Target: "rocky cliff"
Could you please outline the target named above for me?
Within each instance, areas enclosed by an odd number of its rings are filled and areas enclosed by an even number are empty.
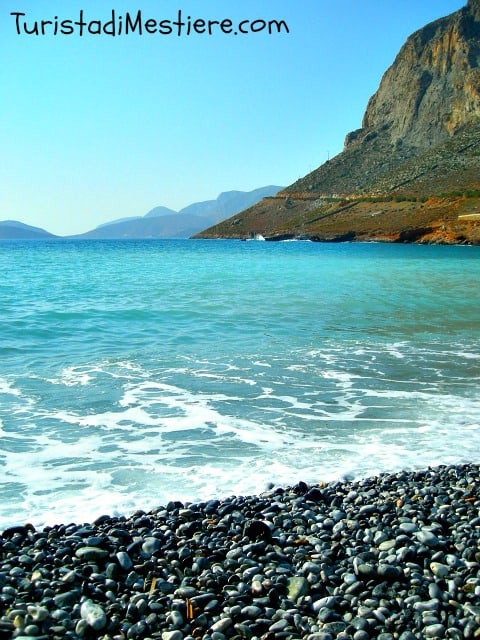
[[[343,152],[286,189],[275,200],[266,200],[231,220],[203,233],[202,237],[240,237],[254,231],[270,235],[285,234],[315,235],[322,240],[322,230],[328,218],[329,236],[334,235],[337,221],[339,236],[365,237],[365,216],[358,220],[350,216],[348,230],[344,225],[345,199],[349,205],[355,200],[370,198],[387,202],[398,198],[419,204],[411,208],[411,217],[399,216],[410,227],[431,228],[432,219],[426,225],[424,213],[430,198],[448,195],[470,200],[463,208],[468,213],[474,212],[478,204],[474,192],[480,189],[480,0],[469,0],[461,10],[427,25],[410,36],[401,49],[392,65],[385,73],[377,91],[368,102],[361,128],[347,135]],[[445,205],[445,216],[439,213],[438,224],[445,226],[447,212],[457,220],[457,208],[454,213]],[[389,224],[388,235],[402,237],[403,228]],[[369,225],[367,236],[380,237],[383,231],[380,226],[377,233]],[[332,213],[332,199],[336,202],[342,216]],[[468,229],[474,230],[475,224],[470,222],[470,227],[459,234],[468,239]]]
[[[480,115],[480,0],[470,0],[465,8],[451,15],[432,23],[410,36],[400,51],[393,64],[384,75],[378,90],[369,101],[363,120],[361,129],[347,136],[346,147],[355,142],[361,141],[373,133],[384,134],[389,143],[395,147],[404,146],[420,149],[430,148],[443,142],[466,125],[478,122]]]

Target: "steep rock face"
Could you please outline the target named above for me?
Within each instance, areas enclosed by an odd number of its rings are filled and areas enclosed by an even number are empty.
[[[431,23],[410,36],[383,77],[379,88],[369,101],[363,120],[362,128],[347,135],[343,151],[276,195],[201,233],[199,237],[226,237],[245,238],[258,233],[269,239],[293,237],[327,241],[374,240],[398,242],[470,243],[480,245],[480,0],[469,0],[461,10]]]
[[[458,12],[429,24],[409,37],[390,68],[385,72],[378,90],[369,101],[362,123],[362,128],[348,135],[345,142],[346,149],[372,135],[381,135],[396,148],[403,146],[420,150],[427,149],[442,143],[464,126],[480,121],[480,0],[469,0],[466,6]]]

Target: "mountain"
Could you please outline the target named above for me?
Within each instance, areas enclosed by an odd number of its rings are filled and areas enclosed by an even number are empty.
[[[77,236],[75,238],[104,239],[131,239],[154,238],[187,238],[202,229],[206,226],[205,220],[196,216],[186,214],[186,215],[175,214],[171,215],[154,216],[149,218],[143,217],[102,225],[93,230]]]
[[[251,206],[266,196],[273,195],[283,188],[271,185],[248,192],[232,191],[221,193],[216,200],[194,203],[177,212],[162,206],[156,207],[142,217],[125,218],[105,223],[90,231],[74,237],[95,239],[124,238],[187,238],[214,224]]]
[[[8,220],[4,221],[0,221],[0,239],[38,239],[55,238],[56,236],[40,228],[30,226],[20,222],[12,220]]]
[[[169,208],[162,206],[157,206],[148,212],[144,217],[146,218],[177,214],[177,212]]]
[[[96,227],[96,229],[101,229],[108,226],[120,224],[136,220],[139,220],[143,218],[140,216],[128,216],[130,217],[125,217],[121,218],[101,224]]]
[[[255,204],[263,198],[275,194],[282,189],[282,187],[269,185],[271,186],[262,187],[249,192],[237,191],[222,192],[216,200],[211,200],[192,204],[186,207],[179,212],[181,214],[190,214],[199,216],[212,218],[216,222],[241,211]]]
[[[267,198],[244,212],[201,233],[198,237],[244,237],[256,233],[275,238],[300,236],[318,240],[367,240],[480,243],[480,118],[480,0],[469,0],[463,9],[427,25],[410,36],[383,77],[377,91],[369,100],[360,129],[347,134],[342,152],[273,197]]]
[[[134,221],[138,221],[143,219],[176,214],[177,212],[171,209],[162,206],[158,206],[151,210],[144,216],[131,216],[118,219],[101,224],[96,227],[96,230],[105,228],[111,225],[118,225]]]

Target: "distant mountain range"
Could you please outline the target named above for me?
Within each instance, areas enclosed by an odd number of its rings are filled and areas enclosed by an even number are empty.
[[[182,209],[178,212],[163,206],[155,207],[143,216],[126,217],[102,224],[90,231],[67,238],[106,239],[112,239],[173,238],[188,238],[201,231],[252,206],[266,197],[274,195],[284,187],[271,185],[248,192],[238,191],[231,191],[222,193],[214,200],[194,203]],[[42,229],[11,220],[0,221],[0,239],[42,239],[58,237]]]
[[[0,221],[0,239],[44,239],[57,237],[43,229],[24,224],[20,222],[12,220]]]

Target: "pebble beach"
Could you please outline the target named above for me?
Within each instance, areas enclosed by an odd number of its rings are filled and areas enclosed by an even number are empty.
[[[289,488],[274,487],[257,496],[211,500],[196,504],[173,502],[147,513],[140,511],[128,517],[101,516],[90,524],[64,524],[37,530],[29,524],[7,528],[0,538],[0,638],[55,640],[80,638],[190,640],[194,639],[329,640],[409,640],[429,638],[480,638],[480,528],[479,465],[469,464],[387,474],[360,480],[311,485],[301,482]]]

